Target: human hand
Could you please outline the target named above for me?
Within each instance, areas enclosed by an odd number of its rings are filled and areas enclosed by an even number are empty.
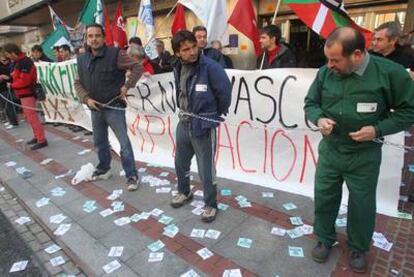
[[[335,121],[328,118],[320,118],[317,124],[320,129],[320,131],[323,135],[327,136],[331,134],[332,131],[336,124],[336,122]]]
[[[372,139],[376,138],[376,132],[374,127],[372,126],[364,126],[358,131],[349,133],[349,134],[353,140],[358,142],[369,141],[374,140]]]

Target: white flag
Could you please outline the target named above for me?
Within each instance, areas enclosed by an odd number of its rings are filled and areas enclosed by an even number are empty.
[[[145,33],[146,43],[144,43],[144,47],[146,55],[152,60],[158,57],[158,53],[156,50],[154,29],[154,22],[152,13],[152,9],[151,0],[141,0],[140,4],[137,18],[139,22],[143,23],[145,26]]]
[[[97,0],[96,3],[96,11],[94,15],[95,19],[95,23],[99,24],[103,26],[104,25],[104,21],[103,8],[102,0]]]
[[[55,12],[50,5],[48,5],[52,22],[52,23],[54,30],[56,30],[58,26],[63,25],[61,26],[65,26],[64,22],[61,19]]]
[[[226,0],[181,0],[177,1],[189,9],[202,21],[205,26],[207,30],[207,38],[209,43],[213,40],[220,40],[223,45],[228,45],[228,32],[226,6]]]

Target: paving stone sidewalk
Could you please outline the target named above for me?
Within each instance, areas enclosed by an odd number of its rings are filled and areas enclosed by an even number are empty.
[[[161,187],[152,187],[147,183],[143,184],[137,192],[127,192],[124,178],[120,176],[121,167],[119,159],[114,154],[112,170],[113,178],[107,181],[82,183],[75,186],[71,185],[72,175],[58,179],[54,178],[71,170],[75,173],[83,164],[96,162],[96,155],[94,151],[79,155],[84,149],[93,149],[91,138],[72,133],[67,128],[46,126],[49,147],[31,152],[22,140],[30,139],[30,131],[23,122],[20,127],[13,129],[0,128],[0,179],[5,187],[28,209],[29,216],[36,219],[53,241],[63,247],[65,258],[80,271],[72,274],[84,274],[88,276],[99,276],[106,275],[103,267],[114,260],[118,261],[120,268],[114,271],[110,276],[179,276],[192,270],[200,276],[222,276],[225,270],[239,269],[243,276],[358,276],[349,270],[346,244],[345,227],[337,228],[339,245],[335,247],[328,262],[322,265],[314,263],[309,255],[316,238],[310,234],[292,240],[287,234],[280,236],[270,234],[273,227],[289,230],[296,228],[291,222],[290,217],[300,216],[304,223],[312,226],[313,216],[313,202],[309,198],[284,192],[224,179],[219,179],[219,189],[231,189],[231,195],[219,195],[219,201],[226,210],[221,210],[216,221],[210,224],[202,223],[199,216],[192,213],[195,207],[188,205],[180,209],[173,209],[168,205],[176,180],[173,169],[159,167],[137,162],[137,168],[146,168],[142,175],[156,177],[166,183]],[[373,247],[369,254],[371,265],[369,273],[360,276],[414,276],[414,226],[412,221],[377,215],[376,231],[383,233],[388,240],[394,244],[390,253]],[[158,251],[165,253],[161,262],[147,262],[151,252],[147,247],[160,239],[165,246]],[[142,212],[151,212],[154,208],[164,211],[160,216],[154,212],[149,218],[119,226],[115,222],[121,223],[136,214],[143,216]],[[220,232],[218,239],[191,236],[193,229],[216,230]],[[123,201],[124,210],[104,217],[99,212],[112,207],[113,201]],[[180,229],[173,238],[162,235],[169,221]],[[15,171],[19,166],[31,170],[32,177],[24,179]],[[289,256],[289,246],[302,248],[305,257]],[[108,257],[111,247],[124,246],[121,257]],[[60,224],[71,224],[69,230],[63,235],[54,235]],[[249,249],[237,245],[240,237],[253,240]],[[235,198],[240,195],[244,196],[252,207],[241,207]],[[214,255],[204,260],[197,252],[205,247]],[[50,222],[50,217],[61,214],[67,217],[59,224]],[[413,214],[413,208],[410,203],[401,202],[400,209]],[[124,191],[116,200],[107,199],[117,188]],[[201,190],[201,186],[195,174],[193,192]],[[41,198],[49,198],[48,204],[39,208],[37,204]],[[297,208],[290,210],[283,208],[285,203],[294,203]],[[85,207],[88,201],[94,201],[92,211]],[[3,166],[10,161],[17,162],[14,167]],[[274,197],[263,197],[263,192],[272,192]],[[36,253],[41,253],[46,246],[44,242]],[[54,160],[44,165],[39,164],[49,158]],[[55,192],[58,187],[65,193]],[[201,196],[196,196],[195,200],[202,200]]]

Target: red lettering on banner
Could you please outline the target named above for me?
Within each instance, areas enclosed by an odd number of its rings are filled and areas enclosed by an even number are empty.
[[[264,132],[265,137],[264,154],[263,171],[264,174],[266,174],[267,162],[268,143],[268,130],[267,125],[265,125]]]
[[[301,173],[299,182],[302,183],[304,178],[306,168],[307,164],[307,153],[308,148],[315,166],[315,168],[317,164],[317,160],[315,155],[310,141],[308,135],[305,135],[304,138],[304,156],[303,160]]]
[[[175,157],[176,150],[176,146],[173,134],[171,129],[172,127],[171,120],[171,116],[169,116],[167,117],[168,133],[169,137],[171,140],[171,141],[173,148],[172,153],[172,157]]]
[[[155,116],[145,115],[145,120],[146,118],[147,124],[146,131],[150,138],[152,145],[150,153],[151,152],[152,154],[155,147],[155,143],[153,139],[153,137],[154,135],[159,136],[163,136],[165,133],[165,124],[162,118],[158,116]],[[160,133],[156,133],[150,132],[149,128],[150,126],[150,118],[154,119],[158,119],[162,124],[162,130]]]
[[[135,136],[136,134],[135,130],[138,130],[140,135],[142,139],[141,147],[141,153],[143,152],[143,148],[145,143],[145,138],[139,127],[140,119],[141,121],[141,117],[138,113],[133,123],[129,128],[132,134]]]
[[[296,164],[297,154],[296,146],[293,141],[289,136],[287,136],[283,130],[276,130],[272,137],[271,144],[271,169],[273,177],[278,181],[281,182],[286,180],[292,172],[295,165]],[[289,141],[293,148],[293,152],[294,156],[293,161],[286,175],[283,177],[279,179],[276,175],[274,171],[274,145],[275,139],[276,137],[279,133]]]
[[[230,151],[232,159],[232,168],[235,169],[235,161],[234,154],[233,150],[234,150],[231,139],[227,124],[225,123],[223,123],[219,125],[218,130],[216,153],[215,162],[216,166],[217,166],[220,154],[221,147],[222,148],[226,148],[230,149]],[[221,132],[222,126],[224,126],[226,133],[229,145],[227,145],[221,144]]]
[[[248,127],[251,127],[251,124],[247,121],[241,121],[237,129],[236,140],[236,148],[238,160],[240,167],[244,172],[249,173],[254,173],[258,172],[254,169],[248,169],[244,168],[244,167],[241,160],[240,145],[239,140],[240,130],[242,126],[242,125],[246,124],[250,126]]]

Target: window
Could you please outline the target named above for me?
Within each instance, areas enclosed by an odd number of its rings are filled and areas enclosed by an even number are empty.
[[[375,17],[375,25],[374,27],[376,28],[382,24],[386,22],[393,21],[398,21],[401,25],[402,30],[404,26],[403,25],[405,21],[406,12],[405,11],[401,11],[401,12],[388,13],[376,14]]]
[[[351,16],[351,19],[358,25],[362,27],[366,27],[365,24],[366,24],[365,20],[365,16],[363,15],[354,15],[356,16]]]

